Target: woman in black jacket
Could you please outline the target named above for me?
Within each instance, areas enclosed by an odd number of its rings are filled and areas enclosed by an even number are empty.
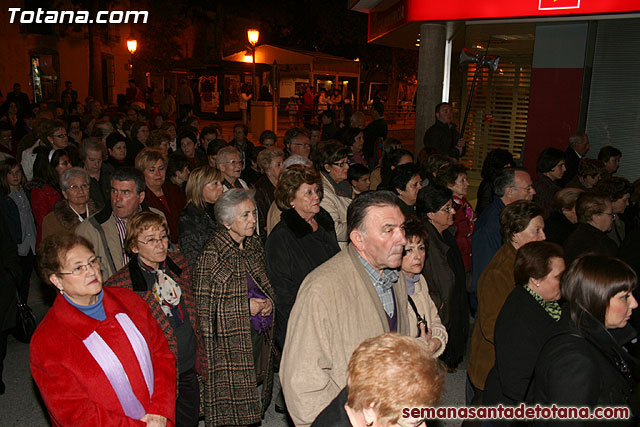
[[[466,351],[469,323],[469,309],[464,264],[454,236],[450,229],[453,224],[453,217],[454,211],[452,198],[453,192],[445,187],[438,185],[433,185],[422,188],[418,193],[416,208],[419,217],[427,220],[428,236],[428,255],[422,272],[429,285],[429,292],[431,297],[438,309],[438,313],[450,337],[446,348],[440,359],[444,361],[450,371],[453,371],[462,360]]]
[[[206,243],[213,234],[217,225],[214,213],[214,204],[222,193],[221,174],[218,169],[205,166],[194,169],[191,173],[187,182],[186,189],[187,204],[178,218],[178,241],[181,251],[187,258],[192,269],[196,267],[198,257]]]
[[[565,268],[562,248],[557,244],[541,241],[535,241],[526,244],[518,250],[515,261],[514,274],[516,287],[508,296],[497,318],[494,335],[496,361],[486,380],[483,398],[484,405],[494,405],[500,403],[510,406],[515,406],[520,403],[531,403],[533,390],[531,383],[537,358],[545,342],[556,330],[562,311],[557,301],[561,298],[560,280]]]
[[[339,252],[333,221],[329,213],[319,206],[323,196],[322,178],[315,170],[301,165],[294,165],[283,170],[275,190],[275,202],[282,212],[280,221],[268,236],[265,248],[267,273],[276,294],[275,341],[283,349],[288,319],[299,288],[307,274]]]
[[[632,389],[639,379],[633,376],[638,362],[621,346],[636,336],[634,330],[627,324],[632,312],[638,305],[632,293],[637,284],[637,276],[628,265],[613,256],[585,255],[575,260],[563,278],[562,285],[562,295],[568,304],[563,307],[563,313],[559,323],[562,331],[546,342],[535,369],[535,402],[546,405],[554,404],[565,406],[627,406],[633,411],[639,408],[631,399]],[[626,420],[628,425],[632,425],[632,420]]]

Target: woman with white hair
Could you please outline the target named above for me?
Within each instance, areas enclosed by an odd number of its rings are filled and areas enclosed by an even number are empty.
[[[257,222],[257,213],[253,192],[248,190],[230,189],[217,199],[214,210],[218,227],[205,246],[199,258],[193,281],[197,310],[200,321],[204,346],[209,364],[205,377],[203,400],[206,426],[229,425],[249,425],[261,422],[263,414],[269,405],[272,391],[273,363],[270,349],[273,320],[273,309],[274,293],[266,273],[264,252],[259,238],[255,233]],[[256,385],[263,383],[261,397]]]
[[[91,199],[89,195],[90,187],[90,180],[89,175],[86,170],[78,167],[74,167],[63,172],[60,178],[60,187],[63,197],[54,204],[53,211],[44,217],[42,228],[43,239],[49,235],[64,232],[74,232],[76,227],[82,222],[99,211],[99,209]]]

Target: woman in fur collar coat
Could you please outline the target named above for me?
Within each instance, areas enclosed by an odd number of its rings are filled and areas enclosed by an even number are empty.
[[[275,202],[282,211],[281,219],[267,239],[265,248],[267,263],[267,273],[275,291],[277,301],[275,337],[276,343],[283,349],[288,319],[300,285],[309,272],[336,254],[339,250],[333,220],[328,212],[320,207],[323,194],[322,178],[315,170],[301,165],[295,165],[285,169],[282,173],[275,191]]]
[[[75,167],[68,170],[63,173],[60,178],[60,186],[64,198],[58,201],[54,204],[53,211],[45,216],[42,225],[42,234],[43,238],[53,234],[60,233],[69,232],[73,233],[78,225],[83,221],[98,212],[98,208],[90,198],[89,194],[90,180],[88,173],[82,168]]]

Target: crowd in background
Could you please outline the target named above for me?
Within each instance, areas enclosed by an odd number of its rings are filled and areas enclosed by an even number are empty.
[[[306,108],[309,89],[289,111],[292,122],[282,141],[269,129],[249,141],[247,106],[229,141],[223,139],[220,125],[201,126],[185,81],[174,98],[168,92],[153,103],[132,80],[124,103],[112,111],[91,98],[80,104],[69,81],[58,105],[30,104],[17,84],[4,102],[0,122],[0,201],[4,274],[0,354],[4,359],[7,337],[15,322],[15,302],[27,302],[32,271],[61,293],[31,341],[31,370],[55,425],[115,424],[132,418],[154,425],[196,426],[202,411],[207,426],[258,424],[271,401],[274,371],[280,369],[284,391],[274,392],[276,410],[289,413],[297,425],[325,425],[338,418],[348,425],[392,425],[400,421],[397,407],[435,405],[442,386],[442,370],[452,372],[467,358],[467,404],[554,403],[581,406],[611,405],[638,408],[635,398],[637,347],[634,342],[636,272],[640,269],[640,185],[616,175],[623,154],[613,146],[603,147],[596,158],[588,158],[589,139],[582,131],[571,136],[565,151],[550,146],[539,155],[536,172],[519,167],[510,152],[496,148],[485,157],[477,195],[469,195],[468,170],[461,161],[467,147],[452,123],[450,104],[438,104],[435,123],[424,136],[425,147],[415,155],[389,135],[382,102],[372,104],[372,122],[345,104],[338,118],[327,95],[321,90],[314,110]],[[401,248],[401,263],[389,268],[362,270],[360,277],[370,277],[374,306],[389,322],[380,331],[425,338],[419,341],[392,334],[370,340],[351,344],[350,327],[368,331],[367,318],[348,318],[339,338],[324,335],[321,327],[304,328],[307,316],[324,325],[323,293],[316,281],[350,279],[350,264],[339,264],[344,270],[323,273],[337,259],[370,261],[362,254],[386,250],[391,234],[367,245],[353,240],[372,238],[357,230],[375,206],[389,206],[401,213],[402,224],[394,238]],[[387,383],[412,383],[401,375],[382,381],[388,370],[408,371],[422,372],[421,392],[409,397]],[[309,361],[337,376],[332,386],[314,382],[316,373],[303,365]],[[338,303],[343,311],[359,312],[359,293]],[[369,363],[382,384],[371,383],[360,370]],[[416,358],[421,367],[393,367],[404,357]],[[324,389],[319,399],[303,397],[315,386]],[[401,300],[408,319],[389,308]],[[317,112],[319,125],[310,124],[309,112]],[[409,427],[420,425],[420,420],[404,420]],[[332,366],[338,356],[345,369]]]

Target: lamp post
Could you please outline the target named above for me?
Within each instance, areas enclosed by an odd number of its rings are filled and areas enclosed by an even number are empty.
[[[255,48],[259,38],[259,30],[255,29],[248,29],[247,34],[248,40],[252,48],[252,92],[255,100],[257,96],[256,85],[256,76],[255,53]]]
[[[133,39],[129,39],[128,41],[127,39],[127,48],[131,55],[130,62],[130,77],[133,78],[133,58],[134,54],[137,49],[137,40]]]

